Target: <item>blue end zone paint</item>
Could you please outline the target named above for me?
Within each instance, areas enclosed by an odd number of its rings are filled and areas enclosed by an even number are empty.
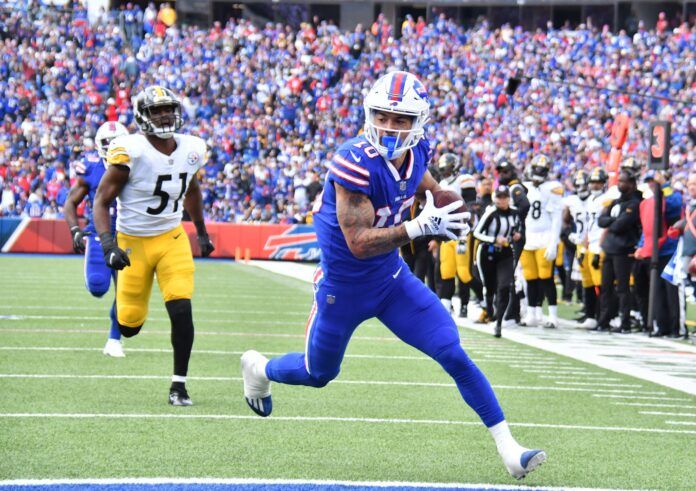
[[[165,484],[110,484],[100,485],[93,483],[91,484],[35,485],[25,486],[12,486],[8,488],[0,483],[0,489],[15,489],[19,491],[85,491],[89,490],[110,491],[232,491],[443,491],[443,489],[451,490],[482,491],[504,491],[511,488],[479,487],[447,487],[377,486],[326,485],[312,484],[175,484],[171,483]]]
[[[10,237],[15,230],[20,224],[23,218],[0,218],[0,249]]]

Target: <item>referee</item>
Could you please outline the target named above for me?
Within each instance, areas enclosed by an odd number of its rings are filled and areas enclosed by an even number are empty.
[[[515,259],[513,244],[522,240],[521,221],[517,209],[510,205],[510,188],[506,186],[499,186],[494,193],[494,204],[486,209],[474,231],[474,237],[481,242],[477,252],[477,263],[484,283],[487,312],[492,312],[494,294],[496,298],[495,320],[496,324],[494,334],[497,338],[501,336],[503,322],[514,322],[512,314],[509,310],[510,299],[514,281]]]

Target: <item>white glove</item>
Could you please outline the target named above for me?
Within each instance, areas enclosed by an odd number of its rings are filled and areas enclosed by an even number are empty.
[[[558,244],[550,244],[546,249],[544,255],[545,259],[550,262],[554,261],[556,259],[558,246],[556,245]]]
[[[468,234],[470,228],[467,223],[461,223],[462,220],[468,221],[471,216],[469,212],[452,213],[463,204],[462,200],[455,201],[441,208],[436,208],[434,204],[432,193],[426,189],[426,203],[422,211],[415,219],[405,222],[405,226],[409,239],[413,240],[417,237],[431,235],[438,236],[445,236],[452,240],[456,240],[457,236],[451,229],[459,230],[464,235]]]
[[[610,211],[610,216],[614,218],[617,218],[619,215],[621,210],[621,206],[618,204],[617,204],[613,206]]]
[[[572,243],[576,245],[577,245],[581,242],[581,238],[579,234],[574,232],[568,235],[568,240]]]

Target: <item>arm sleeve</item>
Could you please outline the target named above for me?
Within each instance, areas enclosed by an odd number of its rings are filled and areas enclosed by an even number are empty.
[[[611,232],[619,234],[624,233],[634,228],[639,221],[638,201],[631,201],[617,218],[610,224],[608,228]]]
[[[486,210],[475,228],[473,233],[475,238],[482,242],[491,243],[495,243],[496,237],[491,236],[486,234],[489,225],[492,217],[493,212],[496,210],[495,206],[489,206]]]
[[[338,183],[343,187],[351,191],[363,193],[369,196],[371,187],[370,184],[370,173],[368,169],[361,164],[365,157],[360,158],[360,162],[356,162],[354,156],[348,151],[338,151],[334,157],[328,165],[328,180]]]
[[[609,205],[604,208],[597,219],[597,223],[600,228],[607,228],[614,222],[614,218],[610,216],[610,211],[612,207],[615,203],[613,200]]]
[[[516,185],[513,191],[513,202],[518,211],[518,214],[523,224],[527,216],[528,212],[530,208],[530,203],[526,193],[523,189],[521,185]]]

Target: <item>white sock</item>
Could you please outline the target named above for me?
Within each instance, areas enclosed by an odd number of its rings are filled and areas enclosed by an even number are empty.
[[[441,298],[440,300],[443,305],[447,310],[448,312],[451,310],[452,306],[452,300],[450,299]]]
[[[556,321],[558,320],[557,311],[557,305],[549,305],[549,316],[552,321]]]
[[[184,376],[173,375],[172,378],[172,382],[175,382],[186,383],[186,377]]]
[[[541,321],[543,318],[543,308],[540,306],[536,307],[534,307],[535,317],[537,320]]]
[[[489,428],[489,430],[496,444],[497,449],[499,453],[503,457],[510,452],[522,453],[520,451],[521,447],[512,436],[507,422],[504,419],[503,421]]]

